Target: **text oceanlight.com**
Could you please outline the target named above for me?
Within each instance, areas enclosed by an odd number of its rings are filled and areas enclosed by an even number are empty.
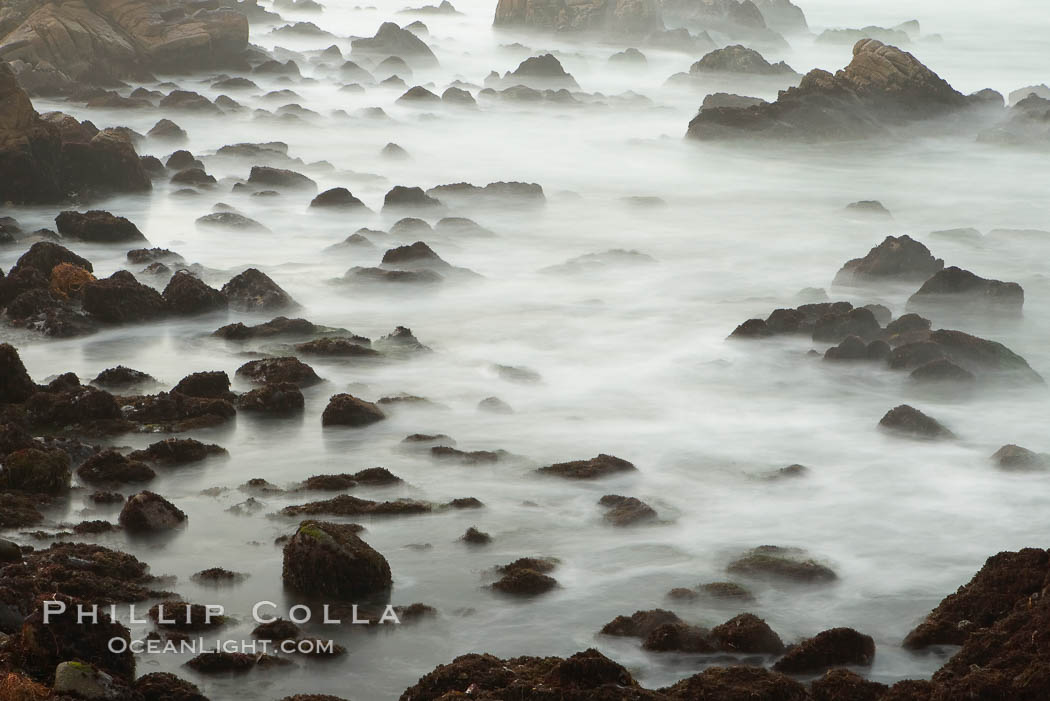
[[[129,640],[119,637],[109,639],[108,648],[111,653],[121,654],[129,650],[135,654],[188,654],[195,655],[215,652],[256,655],[277,652],[289,654],[298,653],[309,655],[317,655],[334,654],[336,644],[331,640],[315,640],[311,639],[275,641],[265,640],[227,640],[198,638],[177,640]]]

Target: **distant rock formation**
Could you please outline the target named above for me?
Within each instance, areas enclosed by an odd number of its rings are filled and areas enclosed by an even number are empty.
[[[24,84],[35,93],[59,93],[85,83],[105,83],[158,71],[182,71],[240,64],[248,39],[248,21],[245,15],[235,10],[182,0],[71,0],[64,2],[30,0],[15,4],[0,16],[0,59],[17,63],[18,74],[25,73]]]
[[[854,45],[852,62],[834,75],[816,68],[804,76],[798,86],[782,92],[776,102],[743,108],[728,107],[702,110],[690,123],[687,136],[699,139],[718,139],[757,136],[804,140],[826,140],[863,138],[882,131],[887,127],[949,114],[980,103],[963,95],[909,53],[872,39],[863,39]]]
[[[585,0],[581,2],[569,2],[565,0],[499,0],[495,13],[493,27],[522,27],[540,30],[564,32],[589,32],[612,35],[644,36],[653,31],[664,29],[656,0]]]

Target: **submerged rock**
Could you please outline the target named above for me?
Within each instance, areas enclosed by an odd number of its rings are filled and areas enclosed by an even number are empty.
[[[790,674],[815,674],[831,668],[845,665],[856,666],[870,666],[875,656],[875,645],[872,638],[851,628],[833,628],[822,632],[793,646],[784,656],[772,666],[775,671]]]
[[[144,491],[128,499],[120,513],[119,518],[120,524],[130,532],[139,533],[168,531],[182,525],[187,519],[186,514],[160,495],[148,491]]]
[[[618,495],[605,495],[597,502],[608,509],[603,516],[606,521],[616,526],[626,526],[653,521],[657,519],[657,512],[650,506],[644,502],[634,497],[626,497]]]
[[[727,571],[732,574],[762,579],[779,580],[803,584],[827,583],[837,579],[835,572],[828,567],[806,556],[805,552],[796,548],[764,545],[754,549],[733,561],[727,567]]]
[[[1020,314],[1024,303],[1024,292],[1019,284],[982,278],[967,270],[952,266],[938,272],[927,280],[917,292],[908,299],[907,306],[909,310],[925,313],[947,309],[951,311],[967,313],[986,312]]]
[[[879,422],[879,427],[894,433],[911,437],[931,439],[947,439],[955,437],[953,433],[938,422],[920,411],[908,405],[901,405],[889,411]]]
[[[282,578],[285,585],[300,593],[339,600],[352,601],[386,592],[392,585],[391,571],[387,560],[358,536],[353,526],[311,520],[302,522],[291,540],[284,546]]]
[[[1035,452],[1014,444],[1009,444],[1003,446],[990,457],[1001,469],[1022,471],[1033,470],[1041,470],[1050,468],[1050,454]]]
[[[236,374],[244,377],[257,384],[268,384],[291,383],[299,387],[308,387],[319,383],[323,381],[310,366],[294,357],[279,357],[277,358],[266,358],[247,362],[236,370]]]
[[[745,613],[737,616],[711,630],[711,636],[721,650],[741,654],[765,654],[776,655],[782,653],[785,647],[781,639],[768,625],[764,620],[750,613]]]
[[[234,277],[224,285],[221,291],[228,301],[231,308],[240,311],[250,312],[255,311],[277,311],[293,308],[300,306],[293,299],[268,276],[255,268],[250,268]]]
[[[537,473],[559,476],[569,479],[594,479],[624,472],[631,472],[637,469],[632,463],[614,456],[604,454],[600,454],[596,457],[588,460],[580,460],[554,464],[538,468]]]
[[[934,257],[926,246],[907,235],[903,235],[899,237],[889,236],[879,245],[871,249],[865,257],[848,261],[838,273],[833,284],[849,286],[882,280],[924,280],[944,269],[944,261]]]
[[[362,427],[382,420],[387,417],[377,405],[357,398],[349,394],[344,393],[332,396],[322,415],[322,426],[341,426]]]

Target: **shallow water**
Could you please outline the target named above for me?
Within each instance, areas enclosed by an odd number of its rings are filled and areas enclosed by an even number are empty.
[[[364,363],[306,359],[327,382],[309,389],[302,420],[265,421],[242,415],[230,428],[188,434],[227,447],[231,458],[166,471],[150,486],[187,512],[190,526],[170,539],[138,542],[118,533],[99,540],[150,562],[154,573],[179,575],[172,587],[190,601],[224,604],[240,622],[220,632],[225,639],[248,638],[252,602],[297,600],[280,589],[281,550],[272,543],[296,521],[267,515],[312,496],[263,497],[264,512],[237,517],[226,510],[249,496],[236,487],[255,476],[286,486],[314,474],[386,466],[408,486],[353,490],[361,498],[480,498],[486,508],[365,521],[365,539],[391,561],[394,603],[426,602],[440,610],[439,618],[394,630],[310,629],[347,646],[349,657],[233,680],[201,678],[179,667],[189,656],[141,656],[139,671],[178,670],[214,699],[275,698],[296,692],[333,693],[360,700],[393,698],[431,668],[464,653],[567,655],[593,645],[629,667],[644,686],[656,687],[693,674],[704,664],[697,657],[645,654],[636,642],[595,635],[614,616],[661,605],[700,625],[720,624],[741,609],[665,601],[669,588],[726,579],[725,564],[739,551],[765,543],[804,547],[840,574],[836,584],[807,590],[756,586],[758,601],[747,606],[789,641],[835,626],[852,626],[873,636],[879,649],[870,676],[881,681],[930,676],[944,657],[911,655],[898,645],[915,623],[996,551],[1044,544],[1050,483],[1045,475],[1000,473],[987,457],[1006,442],[1046,452],[1046,388],[989,389],[967,398],[916,395],[905,375],[867,366],[834,366],[806,357],[807,338],[731,344],[724,339],[742,320],[798,303],[802,287],[827,287],[833,299],[885,304],[899,315],[913,288],[830,290],[835,271],[889,234],[910,233],[948,262],[987,277],[1020,282],[1027,292],[1024,319],[955,319],[949,326],[1002,341],[1044,375],[1050,372],[1050,282],[1045,271],[1050,235],[989,236],[978,245],[928,235],[952,227],[1050,229],[1047,154],[976,144],[971,133],[834,146],[685,143],[682,137],[705,92],[662,87],[665,79],[700,57],[646,50],[650,67],[641,73],[611,73],[604,59],[625,47],[493,32],[491,2],[456,2],[464,16],[424,16],[441,68],[418,72],[408,85],[434,83],[439,93],[454,78],[480,84],[489,70],[508,71],[529,54],[500,47],[517,41],[536,49],[555,49],[585,91],[644,93],[653,104],[569,107],[482,102],[478,110],[422,109],[394,104],[401,91],[370,87],[363,95],[344,94],[321,67],[298,61],[313,85],[256,79],[264,90],[290,88],[321,117],[303,122],[252,119],[251,111],[217,119],[155,110],[113,112],[37,100],[37,110],[60,109],[103,126],[124,124],[143,133],[166,115],[190,132],[189,151],[204,157],[227,143],[282,140],[307,166],[293,166],[328,187],[346,186],[378,214],[336,215],[306,209],[311,195],[291,194],[265,200],[229,191],[251,163],[205,158],[220,185],[194,198],[172,197],[173,187],[158,182],[149,196],[121,197],[96,205],[132,219],[152,242],[204,265],[214,287],[250,264],[265,270],[304,307],[299,316],[376,338],[404,324],[436,352],[407,360]],[[1003,92],[1047,80],[1045,12],[1027,1],[961,9],[949,3],[863,2],[804,2],[811,29],[895,24],[915,16],[944,42],[917,40],[908,49],[964,93],[989,86]],[[436,289],[376,292],[329,283],[352,265],[375,265],[396,237],[375,237],[375,251],[323,252],[362,226],[386,230],[397,218],[377,213],[389,187],[500,180],[539,182],[549,201],[543,209],[453,207],[448,214],[474,218],[496,237],[426,239],[443,258],[485,277]],[[5,329],[36,381],[70,370],[85,380],[118,363],[149,372],[169,386],[194,370],[236,370],[259,345],[229,344],[208,335],[223,323],[269,319],[234,314],[116,329],[67,341],[41,341]],[[407,24],[400,0],[382,0],[373,11],[331,1],[323,15],[284,16],[312,21],[344,39],[277,40],[255,24],[251,40],[269,49],[320,50],[335,42],[349,57],[347,35],[370,36],[386,18]],[[407,407],[367,429],[321,429],[319,418],[329,396],[343,390],[370,400],[400,392],[424,396],[443,407]],[[560,590],[523,603],[486,591],[492,567],[526,555],[558,556]],[[462,467],[400,450],[400,439],[414,432],[450,434],[464,450],[504,448],[522,459],[490,466]],[[907,401],[942,421],[962,438],[946,445],[884,437],[874,426],[889,408]],[[601,453],[634,461],[640,472],[588,485],[535,477],[535,466]],[[596,501],[605,493],[633,494],[653,505],[666,523],[631,530],[606,527]],[[573,276],[538,272],[575,256],[615,248],[638,249],[656,262]],[[814,45],[812,37],[789,37],[793,48],[779,55],[799,71],[845,66],[851,47]],[[221,200],[265,224],[272,234],[198,230],[192,222]],[[242,586],[215,590],[191,583],[189,574],[213,565],[252,575]],[[102,276],[123,266],[125,247],[76,246]],[[893,212],[893,220],[852,220],[841,213],[846,202],[878,198]],[[497,377],[491,363],[526,366],[542,374],[541,384],[515,384]],[[795,462],[812,468],[805,479],[767,482],[753,476]],[[492,546],[470,549],[455,540],[472,524],[493,535]],[[53,209],[13,210],[25,228],[50,225]],[[510,416],[477,412],[477,401],[495,394],[516,409]],[[742,82],[730,91],[773,98],[779,85]],[[388,141],[404,146],[412,160],[390,162],[378,154]],[[58,520],[89,518],[78,493]],[[181,86],[215,98],[207,79],[177,78]],[[248,107],[278,108],[250,91],[232,95]],[[383,122],[354,116],[357,109],[378,106],[391,116]],[[639,208],[624,199],[658,195],[667,205]],[[157,436],[129,435],[116,445],[143,447]],[[147,142],[139,151],[164,157],[172,149]],[[0,267],[8,268],[21,251],[3,250]]]

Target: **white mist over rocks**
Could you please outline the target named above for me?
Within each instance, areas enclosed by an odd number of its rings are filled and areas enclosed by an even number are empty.
[[[1050,395],[1034,380],[931,389],[883,362],[829,362],[820,357],[842,339],[816,341],[807,333],[727,341],[741,322],[816,301],[885,306],[896,320],[925,278],[831,286],[838,270],[890,237],[908,234],[949,266],[1024,287],[1023,314],[1007,314],[968,303],[927,314],[933,329],[955,329],[1004,344],[1044,378],[1050,371],[1050,211],[1047,145],[1007,145],[976,138],[992,121],[945,118],[855,141],[699,140],[684,137],[706,94],[724,92],[772,100],[814,67],[834,72],[850,64],[854,41],[817,40],[824,30],[920,23],[921,32],[901,46],[965,96],[988,87],[1003,94],[1049,81],[1046,11],[1036,3],[800,2],[810,30],[755,47],[771,63],[784,60],[798,75],[718,74],[668,82],[706,54],[664,50],[627,38],[493,29],[494,1],[457,0],[457,14],[404,13],[405,0],[376,0],[371,7],[329,0],[321,13],[278,7],[283,21],[251,23],[249,40],[281,61],[295,60],[302,77],[219,70],[157,77],[212,99],[226,93],[244,107],[223,113],[159,108],[115,109],[34,96],[33,107],[146,133],[164,116],[186,131],[184,144],[142,140],[137,151],[165,160],[178,148],[193,154],[216,183],[189,186],[158,176],[151,191],[73,205],[4,206],[25,232],[52,227],[60,209],[102,209],[131,220],[154,246],[175,250],[214,289],[250,266],[265,272],[301,306],[278,312],[228,312],[101,328],[91,335],[55,339],[9,324],[0,329],[38,384],[71,371],[84,383],[117,364],[150,373],[165,391],[194,371],[226,371],[237,394],[255,388],[236,368],[265,355],[297,355],[324,381],[303,387],[304,410],[290,419],[240,412],[234,421],[177,435],[222,445],[229,457],[157,469],[149,484],[117,488],[128,496],[147,488],[175,504],[188,518],[175,534],[135,536],[125,530],[75,537],[136,555],[188,602],[222,606],[228,618],[220,637],[250,640],[254,602],[269,601],[283,612],[303,599],[282,586],[282,536],[292,535],[303,518],[364,525],[360,538],[389,562],[392,604],[427,603],[438,615],[398,626],[303,628],[346,647],[347,656],[229,678],[187,672],[188,654],[140,655],[137,673],[167,671],[189,678],[211,699],[253,699],[321,692],[364,701],[395,698],[436,666],[468,652],[564,657],[592,646],[621,664],[647,689],[667,686],[720,662],[711,655],[644,651],[636,638],[598,634],[615,616],[661,607],[708,629],[746,610],[759,616],[788,644],[841,625],[872,635],[878,652],[864,676],[883,683],[930,677],[955,649],[915,655],[900,643],[928,612],[999,551],[1045,545],[1050,472],[1003,470],[989,457],[1007,443],[1050,453],[1045,423]],[[260,324],[282,313],[377,340],[403,325],[433,352],[341,357],[301,354],[287,338],[227,341],[211,334],[228,323]],[[340,77],[346,59],[382,79],[378,61],[351,49],[349,37],[371,37],[386,20],[405,25],[421,20],[438,65],[413,62],[402,86]],[[516,100],[479,94],[490,71],[511,72],[525,59],[551,52],[579,86],[575,101]],[[804,586],[726,573],[730,562],[761,544],[794,547],[836,573],[832,583]],[[439,209],[395,211],[382,205],[390,188],[501,181],[539,183],[546,202],[442,196]],[[351,267],[380,267],[385,251],[422,240],[446,262],[435,285],[341,280]],[[393,515],[281,515],[282,508],[342,495],[383,502],[406,498],[441,504],[472,496],[485,506]],[[493,591],[494,568],[522,557],[556,557],[556,589],[522,599]],[[382,403],[385,419],[362,427],[321,426],[328,398],[343,392],[371,402],[404,394],[427,400]],[[124,268],[160,291],[168,282],[127,261],[129,246],[64,240],[102,278]],[[914,406],[952,431],[955,440],[914,440],[879,429],[880,418],[902,403]],[[294,490],[312,475],[351,473],[383,465],[403,482],[330,492]],[[45,509],[44,531],[90,519],[116,520],[118,511],[86,502],[94,484]],[[536,468],[600,455],[618,456],[638,468],[593,480],[561,480]],[[611,526],[598,499],[612,494],[639,498],[658,514],[644,525]],[[402,441],[411,434],[446,435],[463,451],[507,451],[494,460],[442,459]],[[747,586],[754,599],[667,599],[670,590],[728,580]],[[292,169],[314,180],[317,187],[242,186],[254,164]],[[476,106],[400,100],[412,85],[440,95],[453,83],[472,93]],[[170,435],[146,430],[88,440],[128,453]],[[286,143],[288,158],[215,155],[227,144]],[[198,218],[229,208],[259,223],[262,228],[201,227]],[[309,207],[317,193],[345,186],[366,208]],[[235,585],[217,587],[189,577],[212,566],[250,575]],[[607,59],[631,46],[645,54],[646,64],[626,68]],[[213,87],[219,73],[249,77],[257,86],[236,90]],[[295,21],[311,22],[331,36],[271,31]],[[0,267],[7,272],[29,246],[0,247]],[[889,216],[847,209],[848,203],[880,201]],[[459,540],[471,525],[492,536],[483,546]],[[437,224],[443,217],[468,217],[484,230]],[[50,545],[24,534],[36,527],[3,533],[21,544]],[[257,477],[283,489],[270,492],[240,488]],[[803,475],[770,480],[768,475],[797,463]],[[511,409],[485,412],[478,404],[492,396]],[[364,245],[336,246],[363,227]],[[154,627],[135,622],[131,638],[141,639]],[[406,216],[423,218],[428,226],[393,225]],[[746,43],[714,33],[716,45]]]

